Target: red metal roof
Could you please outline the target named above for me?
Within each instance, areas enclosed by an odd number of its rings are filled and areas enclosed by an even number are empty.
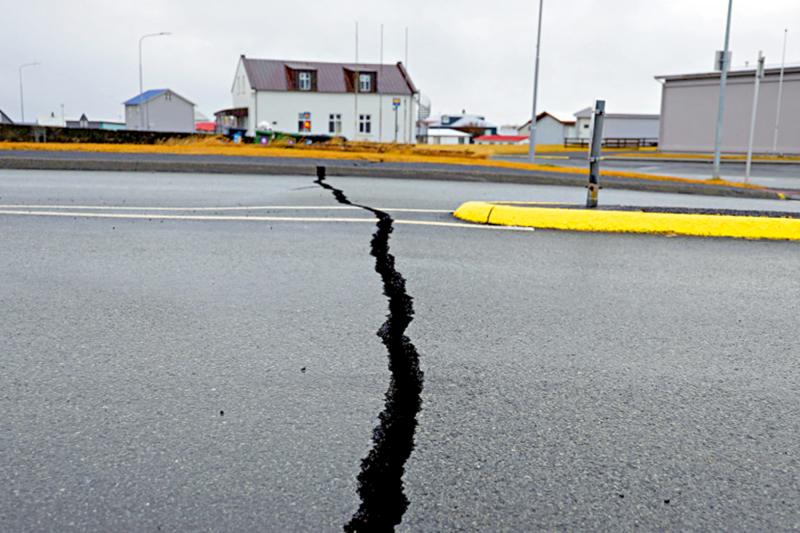
[[[215,122],[195,122],[195,131],[203,131],[214,132],[216,128]]]
[[[382,94],[399,95],[409,95],[418,92],[401,62],[394,65],[339,63],[309,62],[260,59],[241,58],[252,88],[261,91],[288,91],[290,88],[287,69],[316,71],[317,81],[317,92],[330,93],[349,93],[346,80],[347,71],[353,72],[357,71],[377,73],[377,92]]]

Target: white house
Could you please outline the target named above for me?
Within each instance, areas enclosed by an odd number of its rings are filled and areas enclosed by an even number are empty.
[[[275,131],[296,134],[344,136],[348,140],[411,143],[415,141],[418,92],[403,64],[363,64],[290,61],[248,58],[243,55],[239,60],[232,86],[233,108],[216,112],[219,126],[240,127],[252,136],[257,128],[268,127]]]
[[[622,114],[606,113],[604,118],[603,139],[644,139],[657,140],[659,136],[660,114]],[[575,113],[576,121],[576,139],[589,139],[591,135],[591,122],[594,111],[592,107],[588,107]]]
[[[194,132],[194,110],[195,104],[169,89],[155,89],[146,91],[124,102],[125,108],[125,117],[126,129],[135,130],[169,132]]]
[[[440,145],[470,144],[471,135],[461,131],[448,128],[431,128],[428,129],[424,139],[425,144]]]
[[[0,124],[14,124],[13,120],[1,110],[0,111]]]
[[[576,122],[572,121],[564,120],[546,111],[540,112],[537,116],[537,120],[536,141],[537,145],[563,145],[565,138],[575,137]],[[518,135],[530,136],[530,120],[518,129]]]

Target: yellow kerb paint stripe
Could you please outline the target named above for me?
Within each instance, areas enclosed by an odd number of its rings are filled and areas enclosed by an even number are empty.
[[[483,224],[590,232],[665,234],[710,237],[723,237],[749,239],[800,240],[800,219],[746,216],[695,214],[687,214],[552,208],[548,207],[524,207],[485,202],[466,202],[454,214],[458,219]]]

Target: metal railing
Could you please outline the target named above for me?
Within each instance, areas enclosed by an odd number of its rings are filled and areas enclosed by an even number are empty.
[[[604,138],[601,145],[606,148],[633,148],[654,147],[658,146],[658,138]],[[583,147],[588,148],[590,144],[590,139],[584,138],[564,138],[564,147]]]

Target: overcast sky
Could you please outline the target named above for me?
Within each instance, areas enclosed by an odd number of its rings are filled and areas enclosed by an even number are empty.
[[[170,31],[173,35],[144,41],[144,88],[168,87],[195,102],[206,116],[231,105],[230,89],[238,57],[333,61],[354,60],[354,23],[360,23],[360,58],[367,63],[379,61],[379,24],[385,24],[385,61],[392,62],[404,59],[404,27],[410,27],[409,70],[418,88],[431,99],[436,114],[465,111],[483,115],[497,124],[522,123],[530,113],[538,0],[304,0],[239,0],[232,2],[205,0],[0,0],[3,26],[0,36],[0,108],[16,120],[20,116],[18,65],[37,60],[43,65],[24,70],[26,119],[64,110],[68,118],[85,112],[91,118],[118,119],[124,114],[122,102],[138,92],[138,38],[144,33]],[[545,0],[539,108],[567,116],[603,97],[611,112],[659,112],[660,88],[653,75],[710,70],[715,50],[722,48],[727,0]],[[756,58],[759,49],[764,50],[768,63],[780,63],[784,27],[789,29],[788,61],[800,62],[800,0],[735,0],[732,45],[735,66]]]

